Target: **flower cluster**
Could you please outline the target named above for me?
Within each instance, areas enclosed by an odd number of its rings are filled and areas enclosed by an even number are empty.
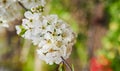
[[[44,16],[43,17],[41,13],[33,13],[29,11],[28,11],[23,15],[25,15],[25,19],[22,20],[22,25],[20,26],[16,26],[17,32],[17,34],[19,34],[26,39],[28,39],[32,41],[35,46],[36,44],[39,48],[37,49],[37,53],[38,53],[40,58],[43,60],[44,60],[48,63],[51,64],[55,63],[58,64],[62,61],[61,56],[65,59],[67,59],[69,56],[71,52],[73,44],[74,44],[75,40],[75,35],[71,29],[70,26],[60,19],[58,19],[57,15],[52,15]]]

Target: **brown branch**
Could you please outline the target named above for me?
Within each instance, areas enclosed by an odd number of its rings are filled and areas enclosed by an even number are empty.
[[[17,1],[19,5],[27,11],[29,10],[19,1]]]

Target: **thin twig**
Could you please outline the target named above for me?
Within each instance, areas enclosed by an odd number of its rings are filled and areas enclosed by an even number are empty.
[[[63,57],[61,56],[62,59],[64,63],[70,71],[73,71],[71,67]]]
[[[19,1],[17,1],[19,5],[27,11],[29,10]]]

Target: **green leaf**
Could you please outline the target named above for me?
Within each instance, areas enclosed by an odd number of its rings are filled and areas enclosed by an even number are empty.
[[[61,71],[65,71],[64,64],[65,63],[61,63],[59,66],[59,69],[57,70]]]
[[[21,29],[21,31],[19,35],[21,36],[27,31],[23,26],[19,26]]]

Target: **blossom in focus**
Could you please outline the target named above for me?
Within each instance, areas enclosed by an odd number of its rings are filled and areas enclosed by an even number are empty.
[[[22,25],[18,26],[16,26],[17,34],[21,35],[23,38],[31,40],[33,43],[33,44],[38,46],[37,52],[39,56],[40,59],[45,61],[46,63],[51,64],[55,63],[58,64],[62,61],[61,56],[65,59],[67,59],[71,53],[73,44],[75,43],[75,39],[76,35],[75,34],[67,23],[60,19],[59,19],[57,15],[50,15],[44,16],[40,13],[32,12],[28,11],[24,13],[25,17],[22,21]]]
[[[67,59],[71,53],[73,44],[75,43],[75,35],[69,26],[63,21],[58,19],[56,15],[50,15],[44,18],[46,21],[44,24],[46,23],[46,25],[43,30],[44,31],[42,35],[44,35],[40,38],[42,39],[39,43],[39,49],[37,51],[39,55],[39,56],[43,61],[44,59],[47,63],[51,64],[55,63],[58,64],[62,61],[61,56],[65,59]]]

